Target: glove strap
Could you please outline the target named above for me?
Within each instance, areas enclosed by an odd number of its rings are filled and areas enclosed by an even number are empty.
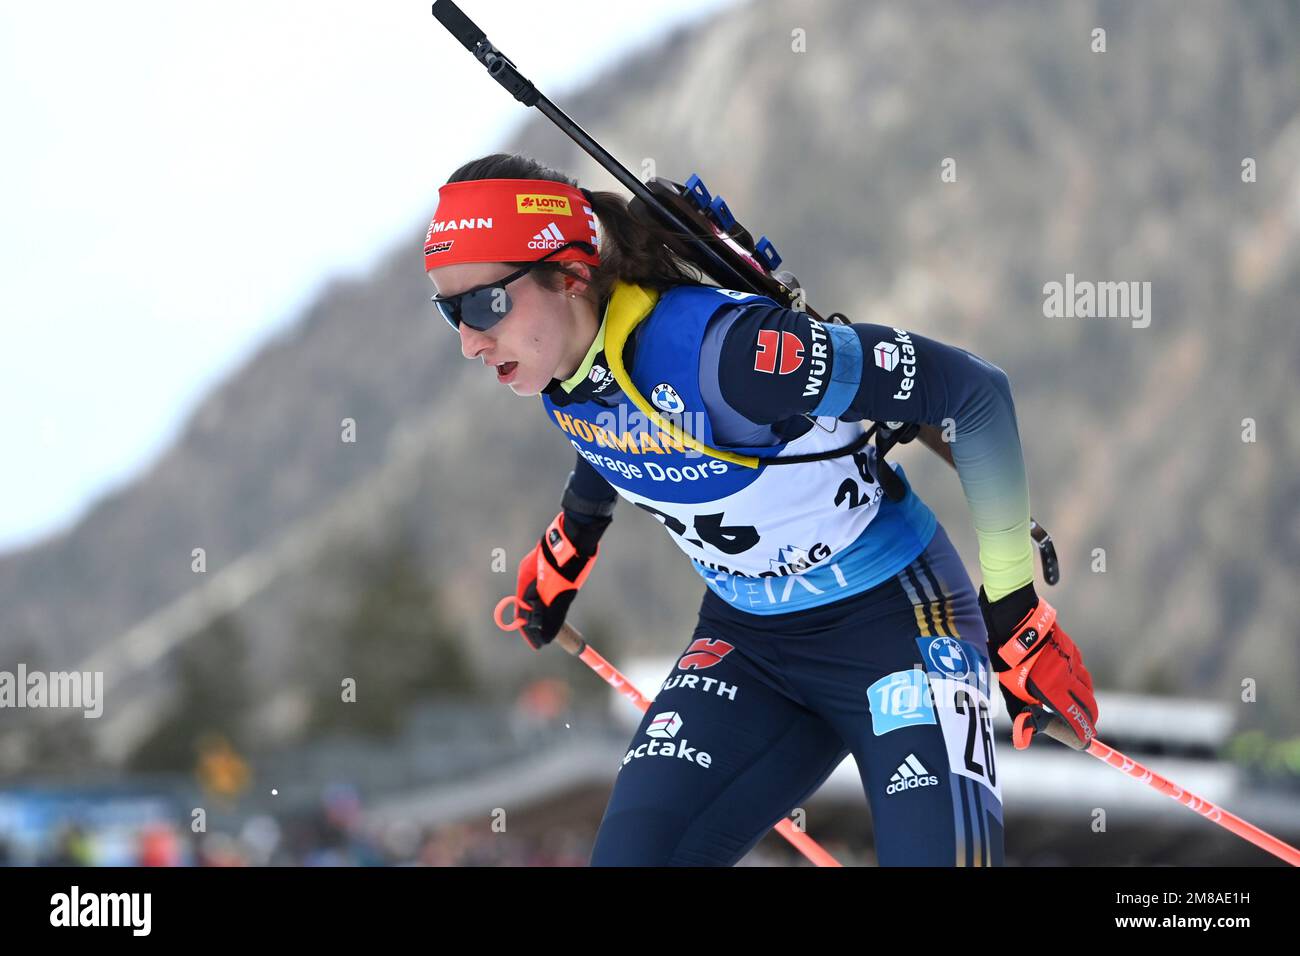
[[[557,565],[562,566],[578,554],[577,548],[564,530],[563,523],[563,512],[559,512],[547,528],[544,537]]]
[[[1040,598],[1038,604],[1017,626],[1011,637],[998,648],[998,656],[1011,668],[1015,668],[1027,658],[1038,652],[1043,645],[1045,639],[1055,625],[1058,613],[1051,604]]]
[[[583,567],[574,579],[570,579],[546,561],[540,561],[536,585],[538,593],[544,604],[550,606],[561,593],[571,590],[576,591],[582,586],[594,567],[596,554],[583,562]],[[563,522],[564,514],[559,512],[545,531],[543,538],[557,566],[562,567],[573,558],[581,556],[576,546],[566,533]]]

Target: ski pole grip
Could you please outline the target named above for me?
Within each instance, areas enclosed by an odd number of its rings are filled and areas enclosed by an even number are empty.
[[[564,650],[569,654],[575,656],[580,656],[586,647],[585,641],[580,633],[570,624],[565,622],[561,627],[554,640]]]
[[[1053,715],[1051,720],[1043,732],[1054,739],[1073,749],[1083,751],[1087,747],[1059,716]]]
[[[473,52],[478,43],[485,38],[485,33],[451,0],[435,0],[432,6],[432,15],[460,42],[469,50]]]

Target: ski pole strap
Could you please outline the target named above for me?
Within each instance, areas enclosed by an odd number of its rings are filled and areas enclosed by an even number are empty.
[[[892,467],[885,459],[885,455],[895,444],[904,443],[915,437],[919,431],[919,425],[907,423],[892,423],[893,427],[889,424],[876,422],[873,426],[876,430],[877,461],[878,479],[882,489],[888,499],[896,502],[902,500],[906,494],[906,487]]]
[[[1059,563],[1053,542],[1046,529],[1031,517],[1030,526],[1030,534],[1039,552],[1045,582],[1049,585],[1056,585],[1060,579]]]

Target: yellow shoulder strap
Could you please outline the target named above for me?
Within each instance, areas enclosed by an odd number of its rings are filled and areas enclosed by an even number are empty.
[[[679,442],[708,456],[751,468],[759,467],[759,458],[712,448],[685,432],[670,420],[662,417],[655,408],[635,387],[623,363],[623,351],[630,334],[650,313],[658,302],[659,294],[657,290],[619,281],[615,283],[606,312],[605,357],[618,385],[634,404],[663,431]]]

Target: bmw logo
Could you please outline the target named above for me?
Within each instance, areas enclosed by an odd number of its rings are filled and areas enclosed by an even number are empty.
[[[957,679],[965,678],[970,671],[970,664],[966,653],[958,641],[947,637],[941,637],[931,641],[927,649],[927,656],[932,666],[947,676]]]
[[[664,411],[671,413],[678,413],[684,411],[685,404],[670,384],[663,382],[655,385],[651,393],[651,400],[654,405]]]

